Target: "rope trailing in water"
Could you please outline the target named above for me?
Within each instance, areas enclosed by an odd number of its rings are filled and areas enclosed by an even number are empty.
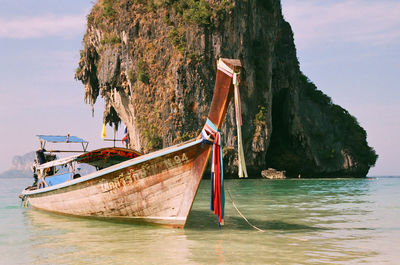
[[[244,178],[242,177],[248,178],[247,170],[245,161],[243,144],[242,139],[242,133],[241,129],[242,123],[241,109],[241,105],[239,87],[239,82],[238,73],[233,73],[234,97],[235,106],[236,118],[237,129],[238,151],[238,157],[239,163],[238,170],[239,178]]]
[[[224,213],[225,199],[224,186],[223,171],[222,148],[221,137],[220,132],[214,124],[208,119],[207,119],[206,123],[203,129],[202,128],[201,136],[204,142],[202,143],[213,144],[211,158],[212,156],[211,171],[211,191],[210,208],[219,218],[219,225],[224,225]]]
[[[233,200],[230,192],[228,188],[225,189],[227,190],[231,203],[232,201],[232,204],[240,216],[252,227],[260,232],[265,232],[265,230],[263,230],[252,224],[250,222],[240,211],[236,205]]]

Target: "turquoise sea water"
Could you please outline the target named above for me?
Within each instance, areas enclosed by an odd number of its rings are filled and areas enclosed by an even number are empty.
[[[220,230],[217,225],[217,218],[208,211],[209,195],[209,181],[203,181],[197,196],[186,229],[170,229],[144,225],[123,224],[55,215],[20,207],[19,192],[30,183],[31,179],[0,179],[0,264],[400,264],[400,178],[385,178],[352,179],[240,180],[228,180],[225,184],[235,204],[250,222],[265,231],[260,232],[250,227],[236,211],[227,195],[225,226]]]

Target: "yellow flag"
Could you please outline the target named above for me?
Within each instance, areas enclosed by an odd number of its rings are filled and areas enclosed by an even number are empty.
[[[103,126],[101,134],[101,138],[105,139],[106,137],[106,125],[107,124],[103,123]]]

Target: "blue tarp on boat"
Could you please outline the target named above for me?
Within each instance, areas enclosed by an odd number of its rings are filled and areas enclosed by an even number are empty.
[[[66,182],[67,180],[71,180],[73,175],[73,173],[65,173],[63,174],[51,176],[46,177],[45,179],[48,185],[51,186]]]

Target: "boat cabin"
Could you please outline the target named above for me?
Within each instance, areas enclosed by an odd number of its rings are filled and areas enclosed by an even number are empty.
[[[76,136],[60,136],[38,135],[40,142],[40,149],[36,153],[36,158],[33,166],[35,182],[31,188],[32,189],[39,189],[55,185],[78,178],[89,173],[106,168],[124,161],[132,159],[141,155],[142,154],[134,150],[116,147],[102,148],[91,151],[87,151],[88,142]],[[57,143],[81,144],[83,150],[45,150],[46,142]],[[58,159],[55,153],[66,153],[64,152],[81,153]]]

